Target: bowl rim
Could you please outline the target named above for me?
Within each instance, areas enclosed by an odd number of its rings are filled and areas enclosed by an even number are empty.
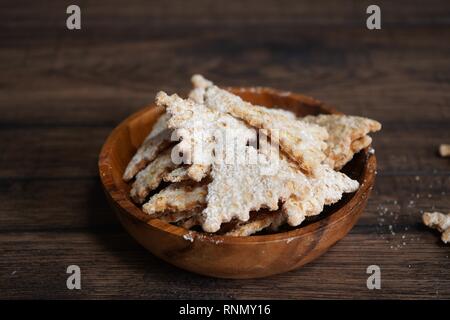
[[[361,175],[361,183],[357,191],[353,193],[345,205],[323,218],[304,226],[299,226],[292,230],[270,234],[245,236],[230,236],[210,234],[185,229],[156,218],[143,219],[145,215],[141,209],[135,205],[124,191],[115,184],[113,177],[110,155],[114,144],[119,132],[128,128],[128,123],[145,113],[158,108],[155,104],[151,104],[133,113],[122,121],[111,131],[101,149],[98,162],[100,180],[107,196],[117,205],[121,207],[123,211],[127,212],[129,217],[141,223],[148,228],[154,228],[189,241],[197,240],[216,243],[245,244],[266,243],[284,241],[307,236],[337,224],[355,211],[352,209],[357,206],[364,195],[368,195],[374,183],[376,172],[376,159],[375,154],[369,151],[370,146],[360,151],[364,153],[365,161]],[[311,97],[301,94],[278,90],[266,87],[227,87],[226,89],[235,92],[243,92],[274,95],[285,97],[305,103],[314,104],[331,114],[343,114],[336,110],[334,106],[327,105]]]

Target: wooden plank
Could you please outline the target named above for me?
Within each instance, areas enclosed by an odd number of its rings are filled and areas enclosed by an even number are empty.
[[[209,33],[178,38],[155,39],[133,42],[99,43],[67,37],[60,48],[39,43],[31,48],[6,48],[0,52],[0,67],[2,74],[0,81],[0,126],[74,125],[83,126],[114,125],[138,108],[153,102],[156,92],[160,90],[185,93],[190,89],[189,78],[193,73],[203,73],[221,85],[266,86],[308,94],[338,107],[342,112],[373,117],[383,122],[389,121],[404,125],[411,123],[418,125],[428,121],[430,126],[439,123],[441,127],[450,120],[450,86],[446,78],[450,61],[449,29],[412,28],[408,29],[397,28],[374,34],[361,29],[289,30],[285,28],[266,32],[263,37],[253,37],[251,42],[243,40],[252,33],[244,30],[239,38],[232,32],[222,31],[215,35]]]
[[[0,202],[2,206],[0,217],[0,232],[20,231],[58,231],[63,232],[77,230],[89,230],[94,232],[103,231],[122,230],[114,214],[108,205],[98,178],[82,179],[14,180],[0,180]]]
[[[0,141],[4,141],[0,146],[0,178],[36,179],[41,178],[79,178],[94,177],[98,175],[97,162],[101,147],[112,128],[106,127],[43,127],[20,128],[8,127],[0,131]],[[383,174],[434,175],[450,175],[448,160],[438,156],[437,151],[439,144],[450,141],[450,131],[445,129],[445,124],[439,123],[435,126],[416,128],[412,125],[398,126],[393,123],[388,123],[381,132],[374,135],[374,145],[377,155],[379,172]]]
[[[93,177],[98,174],[97,162],[101,147],[111,129],[106,127],[95,128],[73,127],[43,127],[34,129],[8,128],[0,131],[0,138],[3,142],[0,146],[0,165],[0,177],[30,179],[63,177],[68,178]]]
[[[107,203],[98,179],[87,179],[9,180],[0,180],[0,202],[2,206],[0,217],[0,232],[30,232],[34,231],[43,232],[71,232],[75,231],[110,232],[122,230]],[[434,210],[447,211],[450,206],[450,175],[444,176],[387,176],[379,175],[377,179],[374,190],[367,207],[356,228],[362,233],[375,233],[381,236],[391,236],[391,229],[398,234],[393,238],[395,246],[402,242],[402,235],[409,229],[419,233],[426,233],[425,229],[421,224],[421,214],[425,211]]]
[[[122,233],[45,233],[18,233],[0,234],[0,251],[2,255],[0,262],[2,288],[0,298],[123,298],[156,299],[169,298],[200,299],[229,298],[238,299],[275,298],[279,299],[344,298],[450,298],[450,260],[447,248],[439,244],[432,233],[417,234],[407,233],[415,241],[409,240],[407,246],[391,250],[387,241],[374,234],[353,232],[319,259],[299,270],[280,275],[262,279],[233,281],[216,279],[199,276],[177,269],[158,260],[136,244],[129,236]],[[72,264],[80,266],[82,274],[82,290],[66,290],[66,267]],[[381,267],[382,290],[368,290],[366,286],[366,268],[373,263]]]

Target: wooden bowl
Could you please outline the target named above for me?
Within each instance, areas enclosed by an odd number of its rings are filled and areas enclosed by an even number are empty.
[[[129,161],[163,110],[155,106],[149,106],[130,116],[114,129],[103,146],[99,159],[99,170],[102,183],[108,200],[123,226],[138,242],[155,255],[176,266],[197,273],[209,276],[224,278],[254,278],[267,276],[293,270],[317,258],[348,233],[364,210],[375,179],[376,157],[366,149],[357,154],[343,170],[346,174],[360,182],[360,187],[354,194],[346,194],[340,202],[326,208],[325,212],[300,226],[281,233],[243,237],[233,237],[212,235],[188,230],[169,224],[158,219],[150,219],[129,198],[129,185],[122,180],[122,174]],[[314,99],[301,95],[264,88],[228,88],[249,102],[270,107],[276,106],[292,111],[300,116],[323,113],[338,113],[333,109]]]

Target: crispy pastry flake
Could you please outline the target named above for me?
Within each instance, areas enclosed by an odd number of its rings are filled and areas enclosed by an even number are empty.
[[[160,152],[170,146],[171,142],[171,134],[170,130],[161,128],[163,124],[157,124],[144,141],[143,143],[131,160],[128,165],[124,173],[123,178],[125,181],[129,181],[134,178],[134,176],[148,164],[155,159]],[[164,116],[165,119],[168,116]]]
[[[170,115],[165,112],[164,113],[160,115],[160,116],[156,122],[153,126],[151,131],[148,136],[145,140],[153,138],[163,131],[168,128],[167,125],[167,121],[169,120],[170,116]]]
[[[156,189],[159,185],[163,179],[163,177],[178,166],[172,161],[171,156],[171,149],[167,149],[154,159],[146,168],[141,171],[136,175],[136,179],[132,186],[130,194],[134,201],[138,203],[142,203],[152,190]]]
[[[206,165],[192,164],[193,165],[179,167],[164,176],[164,181],[169,182],[179,182],[189,180],[193,180],[199,182],[209,174],[210,170],[210,165]]]
[[[354,192],[359,186],[358,182],[349,178],[343,173],[337,172],[325,165],[319,166],[316,177],[308,176],[298,169],[297,165],[285,157],[281,156],[278,162],[278,168],[274,174],[267,174],[260,164],[238,164],[214,163],[211,173],[212,180],[208,187],[207,206],[203,212],[204,221],[202,227],[207,232],[216,232],[222,223],[230,221],[235,218],[241,221],[248,221],[250,211],[257,211],[263,208],[277,211],[279,202],[283,202],[282,209],[286,214],[288,223],[293,226],[301,224],[306,216],[317,215],[323,210],[323,206],[334,203],[340,199],[343,193]],[[266,159],[266,163],[273,163],[273,159]],[[248,147],[248,152],[252,151],[252,147]]]
[[[257,214],[254,218],[252,218],[247,222],[239,223],[233,228],[229,231],[224,234],[227,236],[249,236],[270,227],[274,229],[285,222],[285,219],[283,213],[279,211],[275,212],[266,212]]]
[[[324,140],[328,138],[327,131],[319,126],[303,122],[296,119],[291,113],[254,105],[244,101],[240,97],[218,87],[207,80],[197,82],[195,78],[193,80],[194,86],[207,85],[204,89],[204,101],[207,107],[211,109],[230,114],[235,117],[243,120],[250,125],[257,128],[268,130],[268,134],[272,139],[276,138],[282,148],[293,160],[297,162],[304,171],[309,174],[314,173],[314,169],[325,159],[324,151],[327,146]]]
[[[191,165],[187,170],[188,176],[195,181],[199,181],[205,177],[209,172],[211,163],[217,159],[221,159],[224,156],[225,150],[235,150],[238,157],[240,151],[235,149],[239,146],[244,147],[248,142],[256,140],[256,132],[241,121],[230,116],[208,108],[189,99],[184,100],[177,96],[176,94],[169,96],[163,92],[157,94],[156,102],[159,106],[163,106],[171,116],[168,122],[169,128],[173,129],[176,136],[182,139],[175,147],[179,152],[183,154],[184,159]]]
[[[188,97],[199,103],[205,103],[205,97],[206,89],[214,86],[214,83],[204,78],[203,76],[197,74],[191,77],[191,81],[194,87],[190,93]],[[289,111],[283,109],[273,108],[269,108],[262,106],[254,106],[258,109],[275,116],[279,115],[280,116],[294,120],[296,119],[296,115]],[[215,105],[207,107],[212,107],[222,112],[227,112],[225,108],[221,108],[220,106]]]
[[[186,166],[182,166],[178,167],[172,171],[164,175],[163,180],[166,182],[180,182],[184,181],[189,180],[188,171],[188,167]]]
[[[203,207],[206,203],[207,186],[205,184],[195,185],[184,183],[175,183],[170,185],[151,197],[149,201],[143,206],[143,211],[150,215],[154,215],[163,212],[169,211],[174,212],[191,211],[195,209]]]
[[[441,157],[450,157],[450,144],[441,144],[439,148],[439,153]]]
[[[450,213],[446,214],[445,214],[438,212],[425,212],[422,217],[423,221],[424,224],[429,227],[437,230],[442,233],[441,238],[441,240],[445,243],[449,243],[450,241]]]
[[[371,132],[375,132],[381,130],[381,125],[379,122],[366,118],[356,116],[336,115],[320,115],[316,116],[308,116],[301,119],[308,123],[313,123],[325,128],[329,134],[328,138],[326,141],[328,147],[325,152],[327,157],[325,162],[337,170],[341,169],[347,162],[351,160],[354,154],[370,145],[372,140],[367,134]]]

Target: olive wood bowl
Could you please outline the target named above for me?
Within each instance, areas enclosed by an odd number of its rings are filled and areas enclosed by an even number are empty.
[[[287,228],[281,232],[270,234],[260,234],[242,237],[218,236],[184,229],[170,224],[156,218],[149,218],[129,197],[130,186],[122,180],[122,175],[129,161],[148,133],[163,110],[153,105],[136,112],[121,123],[111,132],[102,149],[99,158],[99,170],[101,181],[109,203],[124,227],[139,243],[156,256],[178,267],[203,275],[222,278],[253,278],[264,277],[293,270],[317,258],[347,234],[356,222],[364,209],[375,179],[376,157],[367,148],[358,153],[342,170],[351,177],[359,181],[361,187],[354,193],[345,195],[338,203],[326,207],[323,213],[295,228]],[[254,104],[270,107],[277,107],[292,111],[298,116],[337,113],[334,109],[312,98],[303,95],[266,88],[229,88],[227,89]]]

